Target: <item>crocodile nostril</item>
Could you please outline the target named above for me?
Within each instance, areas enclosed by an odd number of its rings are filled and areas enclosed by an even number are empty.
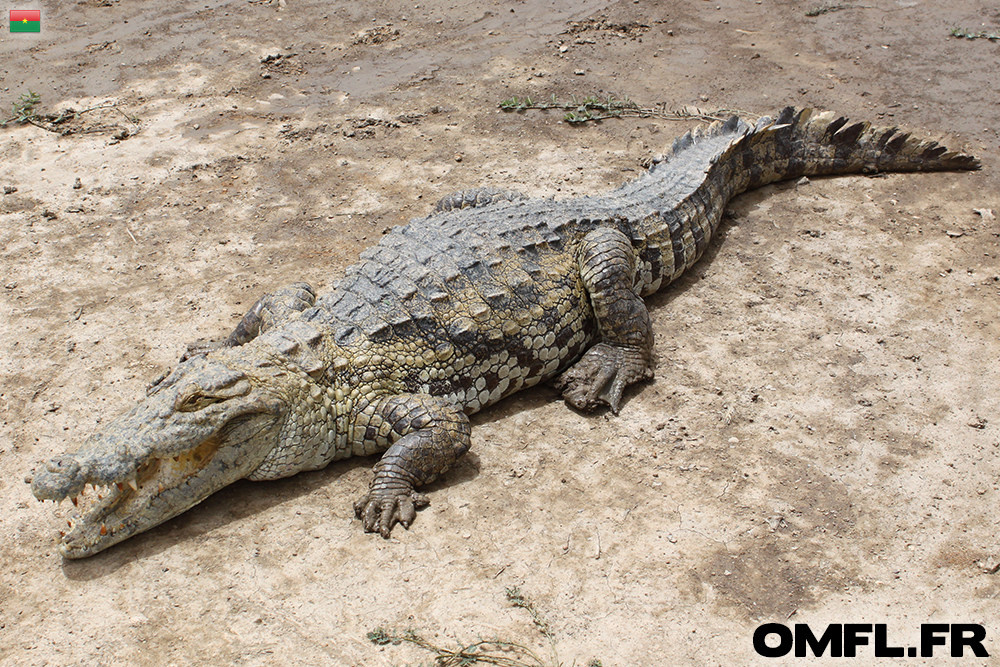
[[[79,465],[74,459],[59,458],[50,460],[47,464],[47,471],[54,473],[72,473],[79,469]]]

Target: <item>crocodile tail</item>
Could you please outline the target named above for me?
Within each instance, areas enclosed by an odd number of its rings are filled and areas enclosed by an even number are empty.
[[[734,142],[728,151],[718,156],[720,162],[740,156],[735,162],[744,167],[742,192],[773,182],[803,176],[861,173],[962,170],[975,170],[981,167],[979,160],[970,155],[948,149],[935,141],[921,139],[894,127],[878,127],[866,122],[851,123],[848,119],[833,113],[787,107],[774,120],[764,117],[739,141]]]
[[[642,247],[641,256],[644,268],[639,284],[641,295],[648,295],[676,279],[704,253],[719,223],[724,207],[734,195],[778,181],[808,176],[862,173],[980,169],[980,161],[969,155],[949,150],[934,141],[922,140],[895,128],[877,127],[865,122],[853,123],[832,113],[787,107],[773,119],[765,117],[752,124],[738,117],[697,128],[679,137],[663,156],[657,158],[646,174],[612,192],[616,208],[638,219],[632,231]]]

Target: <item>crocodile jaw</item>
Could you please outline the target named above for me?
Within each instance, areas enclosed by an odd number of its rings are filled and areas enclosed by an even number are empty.
[[[69,498],[82,512],[69,521],[70,532],[62,533],[58,548],[65,559],[85,558],[186,511],[216,491],[250,474],[276,444],[284,403],[254,388],[244,375],[200,361],[183,365],[139,405],[92,436],[78,451],[54,458],[27,479],[37,499],[59,501]],[[202,397],[214,390],[211,403],[197,409],[188,408],[194,386]]]
[[[212,469],[220,472],[217,459],[221,445],[219,437],[210,437],[195,448],[166,459],[151,457],[143,462],[124,480],[105,485],[92,484],[94,501],[89,504],[83,490],[71,497],[74,505],[88,507],[68,521],[70,530],[61,536],[58,549],[65,558],[73,559],[89,556],[172,517],[201,501],[216,489],[216,484],[208,484]],[[58,474],[52,474],[51,466],[32,480],[33,492],[41,499],[49,498],[57,502],[68,497],[53,489]]]

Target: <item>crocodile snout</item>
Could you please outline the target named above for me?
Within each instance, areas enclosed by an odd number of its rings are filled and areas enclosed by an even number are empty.
[[[86,466],[82,465],[77,458],[71,455],[62,455],[49,460],[46,464],[44,469],[25,479],[31,485],[33,494],[40,500],[48,499],[57,501],[69,497],[74,497],[83,491],[86,481],[88,470]]]

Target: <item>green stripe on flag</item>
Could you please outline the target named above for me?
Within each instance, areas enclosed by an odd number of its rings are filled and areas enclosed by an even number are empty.
[[[14,22],[12,21],[10,25],[10,32],[40,32],[40,21],[22,21]]]

